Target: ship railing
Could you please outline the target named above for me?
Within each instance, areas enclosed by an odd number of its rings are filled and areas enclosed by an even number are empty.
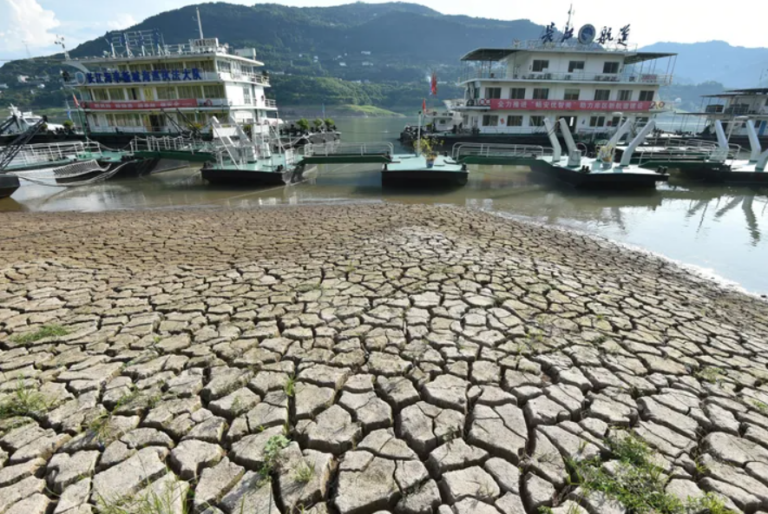
[[[736,160],[740,156],[742,149],[741,145],[730,144],[727,150],[721,149],[717,144],[713,145],[711,142],[701,141],[697,143],[710,143],[697,146],[694,144],[688,147],[672,145],[668,146],[642,146],[635,150],[635,157],[640,165],[649,162],[671,162],[689,160],[714,160],[719,162]]]
[[[66,142],[64,143],[47,143],[27,145],[21,149],[12,162],[11,166],[31,166],[45,163],[62,161],[87,151],[101,151],[97,144],[78,142]]]
[[[535,145],[515,145],[501,144],[479,143],[458,143],[453,146],[452,153],[453,160],[459,160],[470,156],[477,157],[529,158],[539,158],[553,155],[553,149]]]
[[[513,81],[530,81],[534,82],[555,81],[592,82],[617,83],[628,83],[662,85],[668,85],[672,83],[673,75],[646,73],[623,73],[617,74],[570,72],[551,72],[547,71],[535,72],[511,72],[503,68],[487,70],[487,68],[474,70],[467,73],[462,77],[461,82],[477,79],[484,79]]]
[[[211,152],[210,144],[192,138],[180,136],[176,137],[155,137],[152,136],[144,138],[134,138],[129,145],[132,153],[143,151],[148,152],[166,152],[171,151],[188,153],[192,154],[200,152]]]
[[[375,155],[386,154],[390,156],[394,154],[394,144],[383,142],[359,143],[334,141],[322,144],[312,144],[304,146],[304,156],[330,156],[343,154],[344,155]]]

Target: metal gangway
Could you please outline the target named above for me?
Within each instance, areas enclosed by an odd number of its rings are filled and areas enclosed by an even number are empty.
[[[496,165],[515,165],[526,166],[537,160],[547,157],[552,157],[553,149],[535,145],[494,144],[490,143],[456,143],[452,149],[451,157],[455,161],[463,164]]]
[[[334,141],[320,144],[307,144],[303,149],[302,164],[331,164],[354,163],[377,163],[386,164],[392,162],[394,153],[394,144],[386,142],[346,142]]]
[[[159,137],[150,136],[145,138],[134,138],[129,145],[130,153],[138,157],[157,158],[163,158],[203,162],[213,160],[216,150],[214,143],[202,141],[198,139],[182,136],[173,137],[169,136]]]

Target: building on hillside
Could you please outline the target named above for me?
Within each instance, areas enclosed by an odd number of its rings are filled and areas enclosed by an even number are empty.
[[[122,33],[113,41],[112,52],[104,56],[70,60],[66,63],[78,69],[71,84],[79,93],[79,106],[84,111],[91,134],[157,134],[178,133],[195,123],[205,127],[213,116],[227,124],[231,116],[238,123],[264,127],[277,117],[277,103],[265,95],[270,85],[268,75],[261,71],[263,63],[255,60],[255,49],[245,49],[232,52],[227,45],[220,44],[217,38],[196,39],[182,45],[164,45],[158,33],[151,31]]]

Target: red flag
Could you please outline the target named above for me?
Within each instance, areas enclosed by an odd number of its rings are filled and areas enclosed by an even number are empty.
[[[431,78],[431,95],[433,96],[437,96],[438,92],[438,81],[436,72],[433,72]]]
[[[426,103],[426,99],[423,100],[422,111],[425,115],[426,114],[427,108]]]
[[[73,98],[75,106],[79,109],[80,107],[80,105],[77,98],[75,94],[73,94]]]

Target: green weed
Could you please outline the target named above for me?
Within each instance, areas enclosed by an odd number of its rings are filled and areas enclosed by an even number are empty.
[[[20,416],[27,416],[35,418],[39,417],[49,410],[50,404],[46,398],[38,390],[25,386],[23,382],[19,380],[15,389],[9,396],[0,403],[0,419],[5,419]]]
[[[263,452],[264,458],[264,462],[259,472],[259,473],[264,480],[271,474],[277,462],[277,458],[280,451],[288,446],[290,442],[284,435],[275,435],[270,438],[265,445]]]
[[[40,340],[51,337],[60,337],[69,334],[69,330],[59,325],[45,325],[35,332],[30,332],[18,335],[11,338],[11,342],[23,345],[27,345]]]
[[[697,378],[706,382],[714,384],[719,382],[722,376],[726,375],[725,371],[716,367],[708,366],[701,369],[693,375]]]
[[[753,406],[757,409],[763,414],[764,414],[768,415],[768,404],[765,403],[761,401],[756,400],[752,400],[751,402]]]
[[[294,376],[289,376],[284,385],[284,390],[285,394],[289,397],[293,397],[295,394],[295,389],[296,381]]]
[[[293,477],[295,481],[301,483],[305,484],[311,481],[314,476],[315,472],[315,468],[314,463],[308,465],[306,462],[302,462],[296,469]]]
[[[116,499],[106,499],[102,497],[97,498],[98,511],[102,514],[189,514],[187,498],[180,498],[181,488],[170,486],[169,483],[161,493],[151,490],[143,495],[139,493]]]
[[[571,459],[567,463],[573,471],[574,485],[579,485],[587,493],[601,493],[607,497],[621,503],[627,511],[637,514],[651,513],[666,514],[691,514],[707,511],[711,514],[731,514],[720,499],[713,495],[708,495],[697,500],[682,501],[676,497],[665,492],[667,478],[662,469],[651,462],[653,451],[641,440],[631,433],[624,433],[619,436],[608,438],[605,442],[611,453],[611,459],[619,464],[608,472],[599,458],[578,462]]]

